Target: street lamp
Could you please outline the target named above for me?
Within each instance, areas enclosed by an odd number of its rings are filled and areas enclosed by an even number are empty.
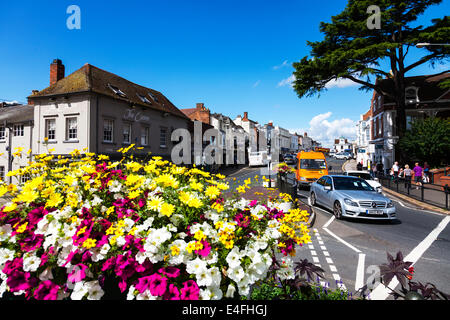
[[[423,42],[425,43],[417,43],[416,46],[418,48],[422,48],[428,46],[449,46],[450,44],[438,43],[429,43]]]

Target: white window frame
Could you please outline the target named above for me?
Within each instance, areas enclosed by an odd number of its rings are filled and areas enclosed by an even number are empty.
[[[160,143],[160,148],[167,148],[167,138],[168,128],[164,127],[160,127],[160,136],[159,141],[160,139],[159,145]],[[163,131],[164,133],[164,143],[162,143],[163,141]]]
[[[0,125],[0,140],[6,140],[6,127],[2,125],[1,127]]]
[[[131,144],[132,136],[132,127],[131,123],[127,123],[127,122],[123,124],[123,131],[122,129],[123,136],[123,143],[126,144]],[[126,135],[128,135],[128,140],[126,140]],[[126,130],[127,129],[129,130]],[[127,131],[129,132],[126,132]]]
[[[150,127],[148,126],[146,126],[142,128],[141,133],[141,145],[143,146],[147,146],[149,145]],[[142,140],[145,139],[145,141]]]
[[[112,143],[114,139],[114,120],[112,119],[104,119],[103,122],[103,142]],[[110,135],[110,141],[109,139],[105,139],[106,135],[106,129],[107,129],[111,132],[107,135]],[[107,123],[110,123],[111,125],[107,127],[106,126]]]
[[[66,120],[66,139],[67,141],[71,141],[78,140],[78,117],[67,117]],[[74,128],[70,126],[70,121],[73,121],[71,120],[75,120],[75,126]]]
[[[44,138],[45,136],[48,140],[49,141],[55,141],[56,139],[56,119],[54,118],[48,118],[46,119],[45,120],[45,133]],[[52,121],[54,126],[52,130],[53,131],[52,134],[53,137],[50,136],[50,124]]]
[[[16,136],[24,136],[24,124],[15,124],[13,127],[13,135]]]

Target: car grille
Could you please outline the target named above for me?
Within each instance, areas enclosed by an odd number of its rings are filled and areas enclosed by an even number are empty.
[[[307,178],[307,181],[313,181],[313,182],[317,180],[318,179],[312,178]]]
[[[372,209],[379,208],[385,208],[386,206],[386,202],[380,201],[360,201],[359,204],[361,207],[370,208],[374,208]],[[376,203],[375,204],[375,205],[372,204]]]

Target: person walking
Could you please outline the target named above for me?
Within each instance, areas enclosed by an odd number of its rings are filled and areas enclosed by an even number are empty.
[[[371,174],[372,172],[372,178],[376,178],[377,176],[377,163],[374,163],[372,167]]]
[[[403,173],[405,181],[405,188],[409,190],[411,187],[411,180],[413,172],[410,168],[408,164],[405,165],[405,170],[404,168]]]
[[[363,161],[359,162],[358,162],[356,166],[357,170],[358,171],[362,171],[362,166],[363,168],[362,162]]]
[[[413,168],[414,174],[415,179],[416,189],[419,189],[419,185],[420,187],[422,185],[423,175],[423,168],[419,166],[419,163],[415,163],[415,167]]]
[[[423,175],[424,181],[422,182],[426,183],[430,183],[430,167],[428,163],[426,162],[424,162],[423,173]]]
[[[393,163],[392,169],[394,180],[397,184],[398,180],[399,170],[400,169],[397,161]]]

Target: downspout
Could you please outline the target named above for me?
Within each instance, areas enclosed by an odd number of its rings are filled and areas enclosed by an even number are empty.
[[[99,131],[98,125],[99,127],[99,121],[98,117],[99,111],[99,95],[96,95],[96,122],[97,126],[94,127],[96,128],[95,132],[96,150],[95,149],[96,154],[99,154],[98,143],[99,145],[98,129]],[[89,125],[91,125],[90,123]]]
[[[30,120],[30,149],[31,151],[29,156],[30,162],[32,162],[33,156],[33,144],[32,146],[33,140],[33,135],[34,125],[34,121],[32,120]],[[34,115],[34,112],[33,113]]]
[[[8,128],[8,167],[7,171],[9,172],[12,171],[12,158],[11,154],[12,144],[12,127],[8,126],[6,120],[5,123],[5,128]],[[9,184],[13,183],[12,182],[12,178],[13,177],[9,176]]]

